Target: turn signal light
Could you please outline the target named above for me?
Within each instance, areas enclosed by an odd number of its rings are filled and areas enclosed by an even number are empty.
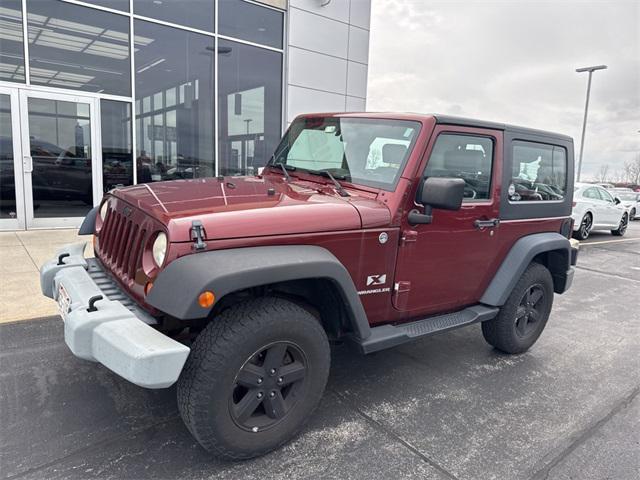
[[[212,291],[204,291],[199,295],[198,300],[199,305],[203,308],[207,308],[211,307],[214,303],[215,301],[215,297]]]
[[[153,283],[151,282],[147,282],[144,288],[144,292],[147,296],[153,287]]]

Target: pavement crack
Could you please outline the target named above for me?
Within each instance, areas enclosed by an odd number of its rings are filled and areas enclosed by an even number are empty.
[[[640,386],[637,386],[627,395],[615,404],[613,408],[604,417],[577,433],[574,439],[557,455],[536,471],[534,473],[529,480],[548,480],[552,470],[562,462],[565,458],[588,440],[600,430],[610,419],[630,405],[640,393]]]
[[[29,250],[22,240],[19,235],[16,235],[17,238],[25,252],[31,260],[32,263],[38,272],[40,271],[40,266],[36,264],[36,262],[33,257],[29,251]]]
[[[640,283],[640,280],[624,276],[606,272],[599,270],[578,265],[578,266],[574,267],[579,270],[583,270],[598,274],[607,276],[622,280],[625,280],[637,283]]]
[[[376,429],[397,441],[423,461],[450,480],[460,480],[456,476],[434,461],[424,454],[417,448],[397,434],[394,431],[364,412],[344,394],[334,391],[333,392],[339,401],[354,411],[366,421],[372,425]]]

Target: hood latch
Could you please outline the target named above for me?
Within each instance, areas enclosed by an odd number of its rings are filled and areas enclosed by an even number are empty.
[[[205,236],[205,232],[203,224],[200,220],[193,220],[191,228],[191,238],[194,242],[193,248],[197,251],[205,249],[207,245],[204,241]]]

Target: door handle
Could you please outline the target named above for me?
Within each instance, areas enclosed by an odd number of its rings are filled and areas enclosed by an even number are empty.
[[[499,225],[500,221],[497,217],[496,218],[486,220],[478,219],[474,221],[474,226],[478,229],[480,229],[496,227]]]
[[[32,173],[33,171],[33,161],[31,156],[23,156],[23,169],[24,173]]]

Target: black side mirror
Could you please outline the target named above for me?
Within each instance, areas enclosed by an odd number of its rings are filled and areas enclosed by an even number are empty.
[[[460,210],[464,196],[465,183],[463,179],[457,178],[447,178],[431,177],[424,180],[419,195],[418,201],[424,205],[425,209],[424,214],[422,214],[416,210],[412,210],[409,214],[408,219],[411,224],[427,224],[432,222],[432,209],[455,210]]]
[[[621,203],[621,201],[619,197],[615,197],[614,200],[615,204],[617,205]]]

